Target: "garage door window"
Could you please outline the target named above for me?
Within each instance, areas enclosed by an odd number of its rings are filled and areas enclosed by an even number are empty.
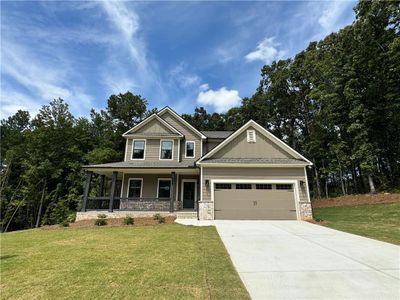
[[[218,189],[230,189],[232,188],[231,184],[217,183],[219,184],[216,184],[215,188]]]
[[[236,189],[250,189],[252,188],[251,184],[236,184]]]
[[[261,190],[263,190],[272,189],[272,185],[270,184],[256,184],[256,189]]]
[[[292,190],[292,185],[290,184],[276,184],[276,189],[279,190]]]

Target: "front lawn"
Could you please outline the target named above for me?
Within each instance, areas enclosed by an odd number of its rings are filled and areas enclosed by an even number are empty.
[[[135,227],[80,229],[34,230],[7,233],[1,235],[1,299],[61,299],[207,299],[249,299],[249,296],[232,264],[221,240],[214,227],[194,227],[175,224]]]
[[[323,220],[322,225],[336,229],[392,243],[396,244],[400,244],[400,202],[395,203],[348,206],[313,208],[314,218]]]

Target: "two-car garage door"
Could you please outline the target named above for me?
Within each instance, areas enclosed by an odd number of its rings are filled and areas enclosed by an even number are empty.
[[[262,220],[293,220],[297,219],[293,184],[235,183],[214,183],[214,208],[215,212],[214,219]]]

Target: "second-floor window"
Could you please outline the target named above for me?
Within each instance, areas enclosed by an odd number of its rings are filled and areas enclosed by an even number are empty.
[[[145,151],[145,140],[134,140],[132,146],[132,159],[144,159]]]
[[[171,140],[161,140],[160,145],[160,159],[166,159],[171,160],[173,155],[173,141]]]
[[[193,158],[195,155],[195,142],[193,141],[186,141],[185,153],[185,157],[188,158]]]

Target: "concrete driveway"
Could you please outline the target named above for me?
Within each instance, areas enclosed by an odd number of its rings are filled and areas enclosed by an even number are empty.
[[[390,244],[342,232],[300,221],[213,221],[222,239],[241,278],[253,299],[400,299],[400,273],[399,269],[400,257],[400,247]]]

